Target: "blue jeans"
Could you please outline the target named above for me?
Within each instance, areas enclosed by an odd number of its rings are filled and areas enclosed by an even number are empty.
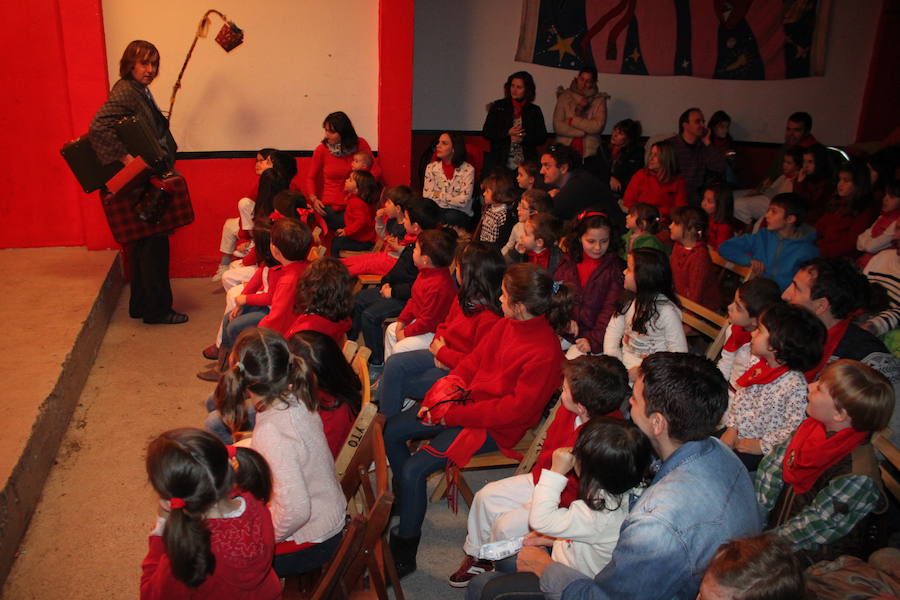
[[[234,443],[232,432],[225,424],[219,411],[216,406],[214,394],[212,394],[206,399],[205,406],[208,414],[204,424],[204,429],[219,438],[224,444],[229,445]],[[245,408],[247,415],[247,421],[242,430],[246,431],[254,429],[255,424],[256,409],[252,403],[246,403]]]
[[[353,314],[353,324],[348,337],[355,340],[361,332],[365,339],[365,344],[373,352],[368,362],[379,365],[384,362],[384,332],[382,325],[385,319],[398,316],[405,305],[405,302],[392,298],[383,298],[379,288],[368,288],[362,290],[356,295]]]
[[[324,541],[295,552],[274,556],[273,567],[279,578],[309,572],[326,564],[331,560],[340,544],[343,536],[343,531]]]
[[[390,418],[400,413],[403,401],[407,396],[416,399],[422,399],[434,383],[439,379],[447,375],[449,371],[436,367],[433,354],[429,350],[425,349],[396,354],[392,355],[386,362],[381,382],[376,393],[376,398],[379,412]]]
[[[228,313],[223,318],[223,327],[222,340],[220,349],[230,350],[234,345],[236,339],[241,332],[246,329],[257,326],[260,321],[270,312],[270,306],[257,306],[245,305],[240,313],[233,320]]]
[[[398,491],[400,520],[396,534],[403,538],[419,537],[428,502],[426,484],[428,475],[446,467],[447,459],[438,457],[424,451],[418,451],[411,455],[407,442],[411,440],[431,439],[430,446],[439,451],[445,451],[464,428],[423,425],[417,418],[417,409],[413,408],[388,419],[384,432],[384,437],[386,452],[394,477],[394,484]],[[497,445],[489,435],[487,439],[476,454],[497,450]]]

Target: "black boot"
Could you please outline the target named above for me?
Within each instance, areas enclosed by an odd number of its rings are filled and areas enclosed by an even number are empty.
[[[397,535],[397,528],[393,527],[390,532],[389,547],[400,579],[414,572],[417,568],[416,561],[416,556],[418,547],[420,540],[420,536],[405,538]]]

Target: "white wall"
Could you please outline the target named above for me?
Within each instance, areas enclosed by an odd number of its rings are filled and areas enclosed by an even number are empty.
[[[244,44],[227,54],[213,39],[223,23],[214,15],[209,37],[198,41],[175,102],[172,130],[181,151],[251,150],[269,146],[292,150],[313,149],[322,138],[321,122],[328,113],[343,109],[351,118],[357,131],[377,150],[378,3],[371,0],[342,0],[335,2],[284,0],[249,2],[238,0],[159,0],[150,4],[133,0],[103,0],[103,13],[111,84],[118,79],[118,62],[125,47],[132,39],[145,39],[155,44],[161,52],[161,72],[151,89],[162,111],[168,109],[171,91],[202,15],[212,6],[225,14],[246,32]]]
[[[881,4],[879,0],[854,1],[833,0],[826,65],[824,77],[771,81],[724,81],[687,77],[657,77],[599,74],[599,88],[611,95],[607,133],[614,122],[627,117],[641,119],[646,135],[676,130],[678,115],[689,106],[700,106],[708,117],[717,109],[725,109],[733,118],[732,136],[743,141],[782,142],[786,115],[802,109],[813,115],[815,135],[821,140],[833,144],[853,143]],[[538,92],[536,103],[542,108],[550,130],[557,86],[569,84],[575,72],[514,61],[521,16],[521,2],[514,0],[417,0],[416,22],[413,111],[413,129],[433,129],[481,130],[487,102],[502,97],[502,85],[510,73],[525,69],[535,77]]]

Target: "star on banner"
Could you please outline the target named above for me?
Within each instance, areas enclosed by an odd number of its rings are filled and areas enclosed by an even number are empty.
[[[575,36],[564,38],[557,34],[556,37],[556,43],[548,49],[551,51],[558,51],[559,55],[559,61],[561,62],[566,54],[576,55],[572,47],[572,43],[575,38]]]

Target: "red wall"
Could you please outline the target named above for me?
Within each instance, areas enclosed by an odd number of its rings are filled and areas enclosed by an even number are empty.
[[[6,27],[4,47],[16,51],[0,53],[0,121],[5,143],[0,146],[0,163],[6,167],[6,186],[0,198],[1,248],[84,245],[91,249],[116,248],[96,194],[84,194],[58,152],[63,143],[85,132],[93,114],[105,99],[109,88],[101,0],[31,0],[26,3],[2,2],[0,14]],[[194,224],[177,230],[172,239],[171,276],[180,277],[211,275],[219,260],[218,245],[223,219],[236,215],[236,201],[256,186],[252,159],[178,160],[177,168],[186,176],[196,216]],[[381,0],[379,11],[379,153],[388,185],[409,182],[414,0]],[[299,174],[294,186],[305,176],[309,159],[298,159]]]

